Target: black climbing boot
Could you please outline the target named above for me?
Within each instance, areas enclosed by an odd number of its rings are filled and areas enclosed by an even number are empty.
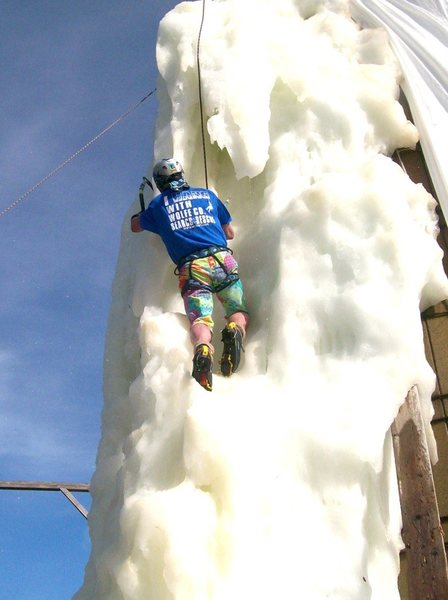
[[[192,375],[197,382],[205,389],[208,391],[212,391],[212,376],[213,356],[213,352],[209,345],[203,343],[196,347],[193,359],[193,366]]]
[[[223,352],[220,363],[221,371],[224,376],[231,376],[237,369],[239,365],[242,347],[242,342],[243,336],[241,330],[234,322],[230,322],[221,332],[224,345]]]

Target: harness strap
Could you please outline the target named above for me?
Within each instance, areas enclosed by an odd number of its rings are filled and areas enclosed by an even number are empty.
[[[184,256],[180,259],[174,271],[174,275],[179,275],[179,271],[185,264],[201,258],[204,258],[210,256],[214,256],[221,251],[226,251],[233,255],[233,251],[230,248],[221,246],[212,246]]]
[[[216,293],[219,292],[232,284],[240,279],[240,277],[238,273],[231,273],[227,275],[227,276],[219,286],[216,286],[214,290]]]
[[[215,292],[218,292],[224,289],[236,281],[238,281],[240,278],[238,273],[228,273],[224,264],[217,255],[213,255],[214,258],[218,263],[227,275],[225,279],[217,286],[214,289]],[[191,273],[191,266],[190,271]]]
[[[189,278],[185,283],[181,290],[181,295],[183,296],[185,292],[189,289],[203,289],[211,293],[214,293],[215,291],[212,287],[193,278]]]

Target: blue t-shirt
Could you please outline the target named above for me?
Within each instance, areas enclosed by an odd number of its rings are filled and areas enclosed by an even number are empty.
[[[230,223],[231,217],[225,206],[213,192],[207,189],[199,188],[190,188],[179,192],[170,190],[164,191],[153,199],[146,210],[140,214],[140,226],[144,229],[160,235],[172,260],[177,264],[182,258],[201,249],[216,245],[227,247],[227,241],[222,226]]]

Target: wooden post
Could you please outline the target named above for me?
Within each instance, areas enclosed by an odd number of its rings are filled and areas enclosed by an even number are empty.
[[[392,431],[403,521],[403,529],[402,534],[405,545],[408,570],[408,580],[409,600],[448,600],[448,576],[446,555],[428,448],[419,403],[418,392],[414,386],[410,391],[392,427]]]

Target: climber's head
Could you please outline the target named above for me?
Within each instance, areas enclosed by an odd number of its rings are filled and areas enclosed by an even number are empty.
[[[153,170],[153,177],[157,187],[161,192],[170,189],[174,191],[180,191],[184,189],[188,189],[190,187],[184,178],[184,174],[182,166],[175,158],[164,158],[156,163]]]

